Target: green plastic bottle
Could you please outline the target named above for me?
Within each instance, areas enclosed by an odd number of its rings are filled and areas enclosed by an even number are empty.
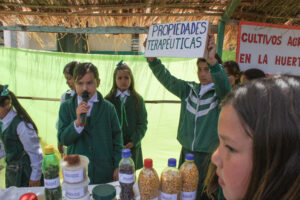
[[[59,172],[59,161],[55,154],[54,153],[54,146],[52,145],[47,145],[45,148],[45,154],[42,165],[42,170],[44,177],[44,183],[45,187],[44,191],[45,197],[46,200],[62,200],[62,190],[60,185]]]

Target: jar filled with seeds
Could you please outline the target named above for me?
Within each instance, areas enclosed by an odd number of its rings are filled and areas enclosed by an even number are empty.
[[[44,176],[44,180],[45,192],[44,190],[45,198],[47,200],[62,200],[62,192],[60,184],[59,175],[59,163],[58,159],[54,153],[54,147],[53,145],[49,145],[45,147],[45,155],[42,164],[42,171]]]
[[[145,159],[144,162],[144,167],[141,171],[139,175],[138,182],[139,189],[140,195],[140,199],[143,200],[158,200],[159,188],[159,178],[157,173],[153,167],[152,168],[153,164],[152,159]]]
[[[131,158],[131,153],[130,149],[123,149],[122,152],[122,158],[119,164],[119,182],[121,187],[120,198],[122,200],[133,200],[135,199],[134,194],[133,187],[135,180],[135,166],[133,161]]]
[[[199,178],[199,173],[197,167],[194,162],[194,155],[192,154],[186,154],[185,158],[185,162],[181,165],[180,170],[181,175],[182,179],[182,185],[181,196],[181,200],[195,200],[196,198],[197,189]]]
[[[168,167],[164,169],[161,175],[161,200],[178,200],[180,199],[181,183],[181,175],[179,171],[176,167],[176,159],[172,158],[171,157],[168,161]]]

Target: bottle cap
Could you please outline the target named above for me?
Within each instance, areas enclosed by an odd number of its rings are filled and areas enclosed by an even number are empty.
[[[54,152],[54,146],[52,145],[49,145],[45,146],[45,147],[44,151],[45,149],[45,154],[53,154]]]
[[[94,199],[97,200],[110,200],[115,198],[116,194],[116,189],[111,185],[105,184],[101,184],[93,188],[92,193]]]
[[[144,159],[144,167],[145,167],[149,168],[153,166],[153,164],[152,159],[147,158],[149,159]]]
[[[174,158],[169,158],[168,161],[168,166],[171,167],[176,167],[176,159]]]
[[[123,149],[122,152],[122,157],[125,158],[129,158],[131,156],[131,152],[130,149]]]
[[[190,153],[188,153],[187,155],[186,153],[185,159],[188,160],[194,160],[194,155]]]

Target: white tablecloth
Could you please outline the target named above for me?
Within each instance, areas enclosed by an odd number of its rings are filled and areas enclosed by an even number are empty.
[[[0,190],[0,200],[18,200],[20,197],[21,196],[26,193],[31,192],[35,193],[37,195],[43,195],[44,193],[44,187],[27,187],[19,188],[15,187],[11,187],[9,188]],[[118,181],[109,183],[108,184],[112,185],[116,188],[117,198],[118,199],[119,199],[120,187],[119,182]],[[136,200],[138,200],[140,199],[139,195],[138,186],[136,182],[134,185],[134,191],[136,196]],[[92,195],[92,190],[96,185],[90,185],[89,184],[88,189]]]

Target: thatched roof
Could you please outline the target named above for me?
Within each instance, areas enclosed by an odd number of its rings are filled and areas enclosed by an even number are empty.
[[[181,21],[204,20],[208,20],[217,25],[219,17],[224,15],[225,10],[233,0],[0,0],[0,21],[5,26],[13,26],[17,24],[28,25],[55,26],[62,26],[76,28],[80,28],[102,26],[141,26],[139,27],[149,26],[155,23],[164,23]],[[300,0],[242,0],[231,16],[231,22],[235,22],[242,20],[291,25],[300,25]],[[230,31],[236,30],[236,27],[229,27]],[[227,33],[227,38],[232,35]]]

